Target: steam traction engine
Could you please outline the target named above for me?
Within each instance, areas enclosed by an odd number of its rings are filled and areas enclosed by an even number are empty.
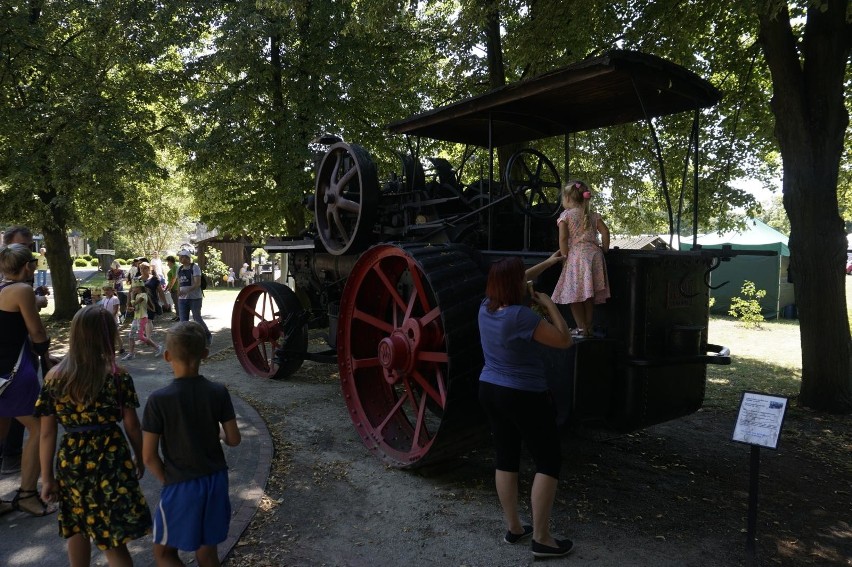
[[[298,370],[304,360],[337,361],[343,393],[353,424],[367,447],[396,467],[411,467],[455,455],[479,438],[484,426],[476,395],[482,360],[477,320],[489,263],[507,255],[520,255],[531,265],[557,249],[555,218],[559,214],[561,178],[552,162],[535,148],[521,149],[509,158],[502,181],[477,179],[465,184],[450,163],[440,158],[401,157],[401,171],[382,184],[367,150],[341,141],[330,146],[317,169],[313,206],[316,220],[304,235],[269,240],[265,250],[286,253],[294,288],[266,281],[246,286],[238,296],[231,320],[236,355],[249,374],[284,379]],[[707,274],[719,260],[705,252],[613,250],[606,256],[613,297],[594,315],[598,336],[565,351],[546,351],[550,381],[562,422],[585,421],[625,431],[695,412],[703,402],[707,363],[728,364],[727,349],[708,343]],[[493,165],[493,148],[691,110],[697,110],[716,103],[720,95],[712,85],[679,66],[649,55],[617,51],[392,124],[393,132],[488,148]],[[308,329],[328,326],[328,351],[309,350]],[[551,291],[559,272],[551,270],[540,276],[537,289]]]

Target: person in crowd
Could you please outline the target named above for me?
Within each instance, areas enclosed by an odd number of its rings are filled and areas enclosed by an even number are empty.
[[[507,257],[491,265],[487,280],[486,297],[480,307],[478,318],[484,361],[479,384],[479,399],[490,423],[496,456],[495,477],[496,489],[508,530],[503,538],[505,542],[515,544],[532,536],[531,549],[534,557],[559,557],[571,552],[574,544],[569,540],[555,540],[550,531],[550,518],[557,487],[561,464],[560,442],[556,420],[556,410],[546,380],[542,347],[569,348],[573,343],[567,324],[548,294],[532,291],[530,301],[546,311],[548,318],[543,318],[525,304],[525,281],[534,279],[547,268],[564,261],[558,251],[541,263],[525,271],[523,261],[518,257]],[[531,492],[532,526],[522,524],[518,506],[518,485],[522,445],[526,447],[533,457],[536,469]]]
[[[37,272],[35,285],[38,287],[47,287],[47,276],[49,267],[46,254],[47,250],[42,246],[39,250],[39,255],[37,258]]]
[[[158,315],[162,314],[162,306],[165,301],[164,293],[162,285],[162,281],[149,263],[145,262],[139,263],[140,273],[140,278],[143,283],[149,299],[148,308],[148,324],[149,328],[147,332],[149,338],[153,331],[153,322]]]
[[[220,440],[230,447],[239,445],[241,438],[231,398],[226,387],[208,380],[199,374],[200,361],[208,355],[206,329],[195,322],[178,322],[167,331],[165,359],[171,366],[175,379],[167,386],[152,393],[149,397],[143,413],[143,456],[146,467],[163,485],[154,520],[154,554],[158,567],[182,565],[177,550],[193,551],[200,567],[219,567],[217,545],[227,537],[231,514],[228,486],[227,465]]]
[[[232,267],[228,267],[228,272],[225,279],[227,286],[232,287],[234,287],[236,278],[236,275],[234,270]]]
[[[583,181],[573,180],[564,186],[562,192],[562,202],[564,210],[557,219],[560,251],[566,259],[563,268],[552,295],[552,301],[561,304],[569,304],[572,315],[577,325],[577,334],[592,336],[594,304],[604,303],[610,296],[610,292],[604,255],[609,250],[609,230],[599,214],[591,211],[591,190]],[[599,232],[601,236],[601,244],[596,240]]]
[[[2,444],[0,474],[14,474],[20,472],[23,447],[24,427],[19,421],[0,416],[0,444]],[[3,236],[3,245],[22,244],[32,250],[34,249],[33,236],[31,230],[24,226],[16,225],[5,229]],[[46,307],[48,302],[47,298],[48,292],[46,287],[36,289],[35,296],[36,309],[40,310]],[[7,431],[4,437],[1,431]],[[28,281],[32,285],[34,281]]]
[[[208,346],[212,340],[212,335],[208,329],[201,315],[203,293],[200,288],[201,282],[201,271],[199,266],[192,261],[191,254],[188,250],[181,250],[178,255],[181,266],[178,271],[179,295],[179,316],[181,321],[188,321],[191,315],[193,320],[200,324],[204,329],[207,336]]]
[[[0,247],[0,269],[3,275],[3,281],[0,285],[0,376],[11,380],[0,397],[0,417],[13,418],[27,429],[28,437],[23,449],[21,461],[21,478],[19,488],[11,502],[0,503],[0,512],[4,513],[13,510],[22,511],[34,516],[42,516],[55,511],[40,499],[37,487],[39,472],[39,447],[40,423],[32,414],[40,388],[37,362],[32,352],[46,357],[51,344],[36,308],[34,291],[30,282],[34,274],[37,262],[28,246],[21,244]],[[0,438],[6,437],[6,431],[0,431]],[[3,426],[8,430],[8,418]]]
[[[251,284],[253,279],[253,275],[248,263],[244,263],[240,269],[239,274],[240,279],[242,280],[243,286]]]
[[[152,265],[151,269],[152,271],[152,275],[157,277],[160,283],[160,290],[157,295],[158,295],[163,314],[164,313],[171,312],[177,313],[177,309],[173,302],[173,299],[171,295],[167,290],[168,281],[166,273],[163,272]],[[166,266],[166,270],[168,270],[168,266]]]
[[[149,263],[153,271],[159,276],[163,275],[164,273],[162,262],[160,256],[159,251],[154,251],[149,254],[150,258]]]
[[[102,302],[104,309],[114,317],[117,327],[120,323],[120,301],[115,292],[113,282],[109,281],[103,287],[104,298]],[[119,350],[119,354],[122,355],[126,352],[123,346],[123,342],[120,332],[116,334],[116,342]]]
[[[92,305],[79,310],[71,321],[68,355],[49,371],[35,407],[35,414],[41,420],[41,441],[42,499],[59,503],[59,532],[66,540],[70,567],[90,566],[92,542],[103,551],[110,566],[133,566],[127,543],[150,533],[152,524],[151,514],[139,484],[144,472],[142,457],[142,433],[136,409],[140,405],[132,377],[115,363],[115,340],[118,336],[114,314],[100,306]],[[57,466],[54,474],[54,457],[57,439],[57,424],[61,424],[64,430],[56,460]]]
[[[102,288],[97,286],[93,286],[90,290],[91,294],[91,305],[97,305],[101,303],[103,298],[103,292]]]
[[[166,259],[168,269],[167,276],[166,291],[171,297],[174,310],[174,316],[171,321],[179,321],[179,310],[178,306],[179,296],[178,267],[177,262],[174,256],[170,255]]]
[[[128,312],[133,312],[133,320],[130,326],[128,351],[122,358],[122,360],[131,360],[135,358],[135,353],[136,347],[135,342],[137,338],[143,343],[156,349],[156,356],[159,357],[163,351],[160,345],[153,341],[148,334],[149,327],[148,322],[149,304],[149,297],[142,280],[136,280],[131,285],[131,291]]]
[[[117,259],[111,263],[110,271],[109,269],[107,275],[107,280],[113,282],[115,293],[122,292],[124,291],[123,285],[125,278],[125,273]]]
[[[130,286],[134,280],[136,280],[139,276],[139,265],[143,259],[142,257],[138,257],[133,259],[130,267],[127,273],[127,284]]]

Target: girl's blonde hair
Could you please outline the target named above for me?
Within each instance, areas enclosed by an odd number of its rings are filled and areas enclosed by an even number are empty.
[[[582,228],[585,230],[589,228],[591,208],[591,191],[588,185],[582,180],[575,179],[569,181],[563,188],[563,197],[567,197],[570,202],[582,204],[583,214]]]
[[[23,244],[16,243],[0,247],[0,273],[10,275],[16,274],[29,262],[33,260],[33,254],[30,248]]]
[[[88,405],[93,403],[104,386],[107,378],[107,369],[115,369],[115,341],[117,333],[116,319],[99,304],[85,307],[76,313],[71,322],[68,354],[56,365],[54,378],[63,380],[61,395],[67,395],[75,404]]]

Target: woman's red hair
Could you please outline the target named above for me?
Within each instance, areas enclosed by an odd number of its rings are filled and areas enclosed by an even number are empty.
[[[492,312],[503,306],[521,304],[523,296],[523,280],[525,273],[525,266],[520,257],[508,257],[495,262],[490,268],[487,281],[486,294],[488,299],[487,310]]]

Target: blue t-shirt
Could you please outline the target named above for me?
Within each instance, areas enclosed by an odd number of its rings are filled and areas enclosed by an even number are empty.
[[[512,305],[493,312],[487,311],[487,297],[480,306],[478,318],[481,341],[485,364],[479,380],[502,386],[525,391],[542,392],[548,389],[542,355],[542,347],[533,338],[534,331],[542,319],[528,307],[520,305]]]

